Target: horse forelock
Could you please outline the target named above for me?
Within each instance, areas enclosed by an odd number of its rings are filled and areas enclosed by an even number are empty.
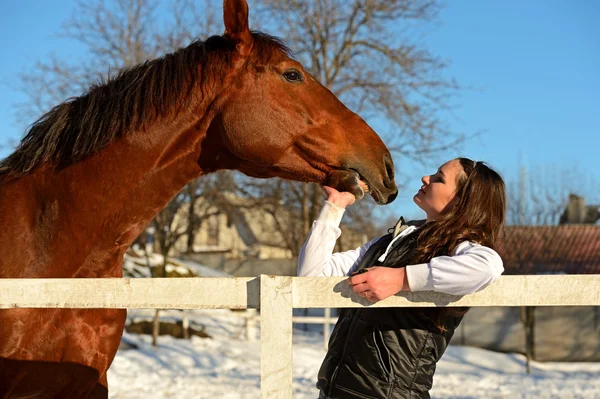
[[[285,57],[294,58],[294,54],[283,40],[277,37],[258,31],[253,31],[252,35],[254,40],[254,44],[253,57],[261,64],[268,64],[271,60],[272,57],[278,53],[282,53]]]
[[[119,137],[144,127],[161,117],[175,115],[193,99],[193,91],[199,86],[201,96],[205,95],[204,88],[213,85],[224,71],[235,45],[229,40],[221,36],[213,36],[205,41],[195,41],[188,46],[175,52],[121,71],[114,77],[99,81],[91,86],[87,93],[69,99],[51,109],[29,127],[25,136],[12,154],[0,162],[0,177],[12,176],[17,178],[25,175],[45,164],[58,168],[70,165],[100,150]],[[291,57],[291,52],[281,39],[259,32],[253,32],[254,48],[252,56],[255,62],[266,64],[279,52]]]

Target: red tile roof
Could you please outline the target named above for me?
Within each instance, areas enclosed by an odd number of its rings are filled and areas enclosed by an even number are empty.
[[[505,274],[538,274],[555,273],[578,274],[600,274],[600,225],[560,225],[558,226],[508,226],[504,237],[498,244],[496,249],[504,261]]]

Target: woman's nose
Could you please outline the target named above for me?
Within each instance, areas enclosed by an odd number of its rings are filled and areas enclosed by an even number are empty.
[[[423,176],[421,180],[423,184],[428,184],[429,178],[429,176]]]

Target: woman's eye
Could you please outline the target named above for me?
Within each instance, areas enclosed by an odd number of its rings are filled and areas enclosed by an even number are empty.
[[[286,80],[290,82],[299,82],[303,81],[303,78],[299,71],[294,70],[290,70],[285,72],[284,71],[283,75]]]

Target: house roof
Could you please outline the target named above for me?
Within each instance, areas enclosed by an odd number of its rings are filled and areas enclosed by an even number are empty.
[[[498,244],[496,249],[504,261],[505,274],[538,274],[555,273],[578,274],[600,274],[600,225],[560,225],[558,226],[508,226],[504,237]]]

